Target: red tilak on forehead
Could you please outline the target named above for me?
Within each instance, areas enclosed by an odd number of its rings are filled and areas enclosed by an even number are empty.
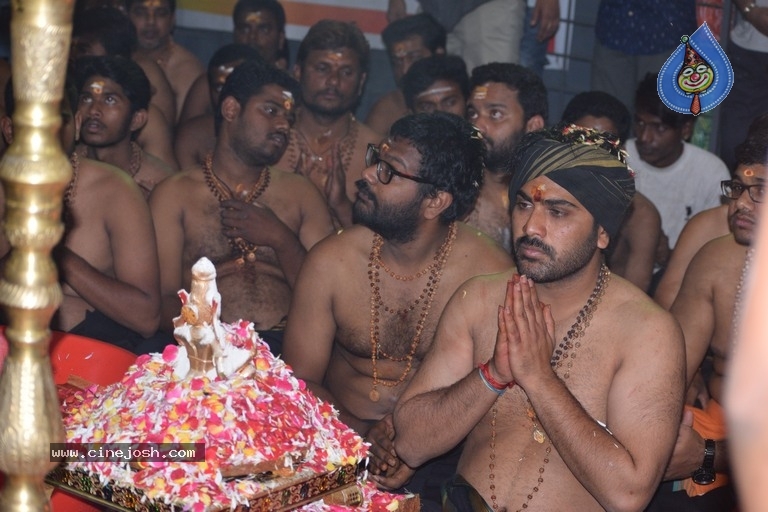
[[[743,173],[745,177],[751,177],[755,175],[755,173],[753,169],[748,168],[744,170]]]
[[[531,188],[531,196],[534,201],[538,202],[542,200],[542,196],[544,191],[546,190],[546,186],[544,185],[539,185]]]

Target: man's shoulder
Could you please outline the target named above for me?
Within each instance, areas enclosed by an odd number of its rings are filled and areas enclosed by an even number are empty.
[[[626,339],[644,339],[651,332],[673,334],[679,333],[677,323],[673,316],[644,292],[626,280],[617,275],[613,274],[608,288],[609,292],[603,299],[601,307],[607,310],[609,321],[613,326],[611,330],[619,330]]]
[[[329,235],[315,244],[308,252],[304,265],[310,267],[315,266],[324,271],[328,271],[334,268],[348,268],[348,264],[351,260],[369,256],[372,244],[373,234],[369,229],[359,225],[355,225],[339,230]]]
[[[158,183],[153,192],[153,196],[161,197],[166,200],[175,197],[189,197],[189,193],[193,190],[205,185],[203,177],[202,170],[197,168],[190,169],[174,173]]]
[[[150,175],[157,179],[159,181],[168,177],[174,174],[174,172],[172,168],[153,154],[144,151],[144,161],[143,165],[147,165]]]
[[[462,222],[457,222],[458,228],[456,249],[462,256],[461,261],[465,263],[469,271],[477,273],[494,273],[504,271],[513,265],[511,255],[494,240],[490,237],[473,226]]]
[[[181,69],[192,70],[196,71],[195,75],[191,80],[195,80],[199,75],[205,71],[203,64],[197,56],[185,47],[176,42],[173,42],[173,51],[172,55],[173,63],[173,68],[177,70]]]
[[[357,146],[363,145],[367,145],[369,143],[376,143],[380,142],[383,137],[383,135],[377,132],[370,127],[366,124],[359,120],[360,119],[355,118],[354,121],[357,124],[358,128]]]
[[[138,192],[138,187],[130,176],[123,170],[113,165],[103,162],[87,158],[80,157],[77,180],[76,186],[80,186],[91,192],[106,193],[110,191],[121,192],[136,189]]]

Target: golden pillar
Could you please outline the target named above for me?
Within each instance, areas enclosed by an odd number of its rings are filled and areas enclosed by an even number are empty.
[[[43,487],[44,475],[56,465],[50,462],[49,446],[51,442],[63,442],[64,436],[49,356],[50,319],[63,298],[50,252],[62,235],[61,213],[63,192],[71,177],[71,167],[61,148],[58,136],[61,119],[60,103],[62,95],[71,35],[73,0],[11,0],[11,49],[15,104],[13,119],[14,140],[0,163],[0,178],[4,188],[6,209],[3,228],[12,247],[0,285],[0,298],[9,319],[5,335],[9,342],[9,353],[0,376],[0,468],[6,475],[5,484],[0,496],[0,511],[37,511],[50,509]]]

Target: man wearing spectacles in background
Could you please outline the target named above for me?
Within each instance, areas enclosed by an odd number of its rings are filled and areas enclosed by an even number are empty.
[[[691,138],[695,120],[693,116],[672,111],[662,103],[657,90],[657,75],[649,74],[639,83],[635,97],[634,129],[635,137],[627,141],[628,164],[636,173],[636,189],[653,203],[659,211],[662,221],[662,231],[668,240],[662,240],[656,257],[657,269],[665,267],[671,249],[675,247],[678,237],[686,222],[698,212],[720,205],[719,182],[730,177],[727,167],[717,156],[685,141]],[[651,294],[655,287],[652,283]]]
[[[471,209],[483,178],[483,143],[477,131],[465,120],[449,113],[409,115],[395,122],[387,139],[378,146],[369,146],[353,209],[355,225],[323,241],[308,253],[296,283],[284,343],[284,359],[318,396],[331,402],[340,410],[342,420],[373,443],[371,473],[382,488],[400,488],[414,472],[395,455],[392,413],[397,400],[430,347],[437,322],[448,299],[461,284],[472,276],[500,271],[512,265],[510,256],[490,239],[459,220]],[[439,473],[449,478],[455,470],[455,461],[442,466],[442,473],[433,466],[418,472],[408,489],[421,494],[424,510],[439,510]],[[430,482],[419,480],[428,474]]]
[[[728,453],[722,403],[722,389],[729,359],[734,349],[734,334],[740,317],[744,278],[752,262],[751,248],[756,236],[756,225],[765,196],[765,181],[768,176],[768,130],[764,129],[752,133],[736,150],[737,167],[733,179],[721,181],[721,189],[728,203],[728,222],[730,233],[709,242],[700,249],[691,262],[671,311],[682,327],[685,339],[688,383],[692,381],[709,350],[714,354],[712,372],[701,370],[708,387],[710,399],[700,407],[686,406],[673,455],[665,474],[666,482],[660,487],[647,511],[680,510],[715,511],[735,509],[735,496],[728,482]]]

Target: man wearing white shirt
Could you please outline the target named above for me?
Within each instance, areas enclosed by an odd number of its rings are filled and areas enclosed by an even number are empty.
[[[676,113],[666,107],[658,96],[656,84],[657,76],[648,74],[639,84],[635,99],[634,130],[636,137],[627,141],[626,148],[629,158],[628,163],[635,172],[636,189],[651,200],[658,209],[662,219],[662,230],[668,239],[669,249],[673,248],[686,222],[698,212],[721,204],[720,182],[731,178],[728,169],[718,157],[711,153],[685,141],[691,135],[695,118],[691,115]],[[657,262],[663,264],[665,259]]]

